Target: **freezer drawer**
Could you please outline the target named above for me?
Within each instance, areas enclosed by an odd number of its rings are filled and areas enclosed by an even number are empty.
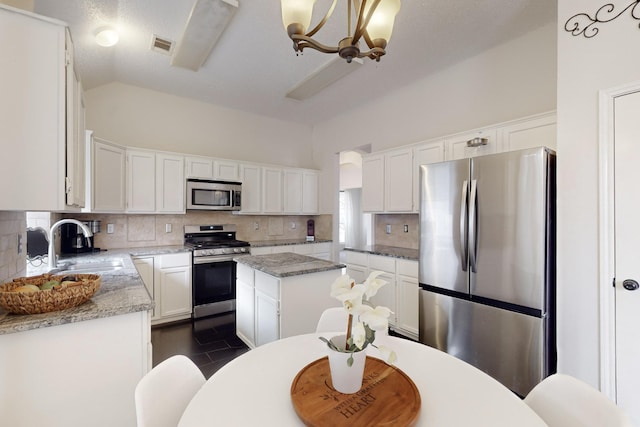
[[[439,349],[467,362],[490,375],[520,396],[524,396],[543,378],[548,374],[547,349],[545,342],[545,327],[546,319],[529,316],[427,291],[420,289],[420,317],[419,334],[421,342]]]

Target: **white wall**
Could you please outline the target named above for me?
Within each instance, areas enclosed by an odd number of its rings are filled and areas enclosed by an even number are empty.
[[[334,213],[338,188],[337,157],[335,153],[371,143],[372,151],[413,143],[428,139],[556,109],[556,25],[549,24],[518,38],[498,46],[445,69],[352,112],[315,126],[313,132],[314,162],[324,170],[321,179],[323,186],[320,205],[324,213]]]
[[[594,38],[575,37],[564,30],[565,21],[573,15],[583,12],[592,14],[606,2],[601,0],[558,0],[558,7],[558,154],[558,251],[559,347],[559,370],[579,377],[595,386],[599,385],[599,352],[598,239],[598,91],[640,79],[640,58],[637,54],[640,37],[638,22],[629,16],[629,12],[611,23],[599,25],[600,32]],[[616,2],[620,10],[630,2]]]
[[[311,126],[281,121],[217,106],[190,99],[119,83],[110,83],[85,92],[87,115],[87,128],[95,131],[94,135],[122,145],[248,161],[270,163],[288,166],[313,168],[311,144]]]

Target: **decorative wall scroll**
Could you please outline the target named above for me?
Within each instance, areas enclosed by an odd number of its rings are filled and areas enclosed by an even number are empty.
[[[565,24],[565,30],[575,36],[584,35],[585,38],[591,38],[598,34],[599,30],[597,25],[607,23],[612,21],[629,11],[632,18],[640,21],[640,0],[634,0],[620,11],[616,10],[616,6],[611,3],[605,4],[597,10],[593,16],[586,13],[579,13],[569,18]],[[640,24],[638,25],[640,29]]]

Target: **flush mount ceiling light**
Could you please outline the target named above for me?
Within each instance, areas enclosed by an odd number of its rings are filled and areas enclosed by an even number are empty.
[[[347,0],[347,28],[346,37],[339,41],[337,47],[327,46],[318,42],[312,38],[323,26],[330,17],[336,6],[337,0],[333,1],[327,13],[311,31],[306,32],[310,25],[314,5],[317,0],[281,0],[282,17],[284,26],[289,36],[293,41],[295,52],[301,52],[306,48],[312,48],[324,53],[337,53],[349,63],[355,58],[361,58],[368,57],[377,61],[383,56],[391,35],[395,18],[400,8],[400,0]],[[360,51],[359,42],[362,37],[370,50],[364,52]]]
[[[229,22],[238,8],[238,2],[234,0],[196,0],[182,35],[174,50],[171,65],[189,69],[196,71],[203,65]]]
[[[119,34],[114,28],[110,27],[102,27],[97,30],[95,34],[96,43],[101,46],[105,47],[109,47],[113,46],[118,43],[119,39]]]

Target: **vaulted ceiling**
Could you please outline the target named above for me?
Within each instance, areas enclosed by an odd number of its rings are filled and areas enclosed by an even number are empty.
[[[75,47],[76,67],[87,90],[113,81],[165,92],[252,113],[312,124],[345,112],[458,61],[556,20],[558,0],[403,0],[386,54],[379,63],[365,59],[365,65],[306,101],[296,101],[285,98],[286,92],[335,56],[307,50],[300,57],[296,55],[281,23],[280,4],[279,0],[239,0],[239,8],[203,67],[196,71],[170,66],[170,57],[150,49],[152,34],[175,41],[180,38],[195,0],[34,0],[34,12],[66,21],[70,27]],[[333,16],[325,28],[316,35],[317,40],[334,46],[344,35],[346,24],[346,0],[339,0]],[[96,29],[107,24],[116,26],[120,32],[120,41],[115,47],[105,48],[95,44],[94,34]],[[317,0],[312,26],[330,5],[331,0]]]

